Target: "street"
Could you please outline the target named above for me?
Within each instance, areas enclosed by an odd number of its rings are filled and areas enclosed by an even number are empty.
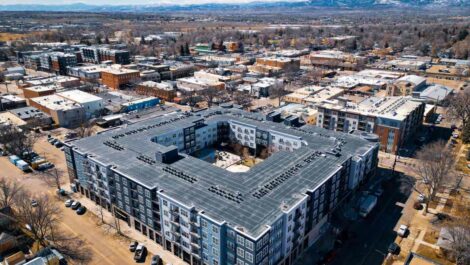
[[[128,241],[123,238],[119,238],[112,233],[108,233],[103,229],[97,225],[97,218],[90,213],[90,209],[85,215],[79,216],[72,210],[65,207],[62,201],[58,200],[57,202],[62,214],[59,227],[65,233],[70,236],[77,237],[85,243],[82,247],[90,250],[90,261],[86,264],[124,264],[136,264],[133,258],[133,253],[129,252],[128,247]],[[37,173],[31,173],[25,174],[8,161],[8,157],[0,157],[0,162],[1,176],[19,183],[34,196],[38,196],[42,194],[48,194],[57,199],[55,193],[56,187],[53,185],[48,185],[44,180],[44,176]],[[40,139],[34,148],[40,155],[45,155],[47,159],[51,161],[61,170],[65,170],[65,162],[63,153],[58,149],[47,143],[44,139]],[[62,180],[64,187],[68,188],[68,177],[63,175]],[[151,253],[149,253],[145,263],[150,264]],[[73,264],[84,264],[78,263],[70,262]]]
[[[389,244],[393,242],[396,236],[394,229],[397,225],[398,221],[402,215],[403,208],[401,204],[406,202],[411,192],[411,188],[406,182],[403,176],[399,176],[384,183],[384,191],[376,207],[367,218],[354,222],[346,229],[352,236],[336,251],[335,259],[330,263],[333,265],[343,265],[347,264],[362,265],[381,265],[388,252],[387,251]]]

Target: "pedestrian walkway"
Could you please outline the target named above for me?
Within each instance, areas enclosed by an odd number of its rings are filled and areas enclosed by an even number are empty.
[[[71,197],[76,200],[79,200],[81,204],[85,206],[88,210],[90,214],[91,213],[97,217],[97,221],[101,222],[101,213],[103,216],[103,221],[109,226],[103,226],[103,229],[108,229],[109,227],[111,232],[117,234],[117,230],[115,228],[115,221],[118,220],[120,229],[122,234],[121,239],[129,242],[136,241],[142,243],[147,247],[149,254],[147,258],[147,262],[151,257],[153,255],[159,255],[163,260],[165,264],[179,265],[183,265],[187,264],[181,259],[177,257],[170,252],[163,249],[163,247],[144,235],[139,232],[128,226],[126,222],[114,218],[111,213],[104,209],[101,210],[99,206],[89,199],[85,197],[78,193],[74,193]]]

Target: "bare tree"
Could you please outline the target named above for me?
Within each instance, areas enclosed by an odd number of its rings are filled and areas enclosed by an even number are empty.
[[[57,168],[53,168],[53,169],[45,171],[42,174],[44,182],[47,184],[52,187],[54,186],[59,190],[61,189],[61,185],[62,177],[63,177],[65,173],[64,171]]]
[[[448,236],[447,240],[449,241],[450,245],[450,249],[456,261],[456,265],[461,265],[470,264],[470,224],[468,223],[469,219],[467,215],[467,217],[455,218],[449,223],[443,227],[447,230]]]
[[[8,207],[12,207],[20,195],[23,191],[22,187],[16,182],[9,181],[3,178],[0,178],[0,208]]]
[[[271,98],[278,98],[278,106],[280,106],[283,98],[288,92],[286,89],[284,84],[280,82],[276,82],[269,90],[269,94]]]
[[[0,144],[3,144],[6,151],[12,154],[16,154],[21,155],[23,152],[31,150],[35,142],[37,137],[33,132],[29,132],[25,130],[20,129],[12,125],[6,125],[1,128],[0,133]]]
[[[466,89],[466,90],[453,96],[449,101],[450,103],[448,110],[448,112],[449,116],[455,119],[457,119],[461,121],[464,128],[466,126],[470,119],[470,89]]]
[[[36,198],[37,204],[33,206],[29,194],[23,193],[16,208],[16,216],[20,223],[27,224],[34,240],[36,240],[41,246],[46,247],[49,240],[54,241],[54,235],[57,234],[57,226],[60,216],[60,210],[57,206],[48,196],[44,195]]]
[[[239,91],[236,91],[233,95],[232,99],[234,102],[234,103],[239,105],[243,107],[243,108],[247,108],[251,106],[252,104],[253,99],[252,98],[248,93],[244,93]]]
[[[452,170],[455,162],[451,149],[447,148],[445,142],[440,141],[438,142],[431,143],[425,146],[417,152],[417,158],[418,162],[415,168],[417,180],[414,186],[414,189],[426,197],[424,214],[427,214],[429,202],[434,201],[437,192],[453,179],[453,174]]]
[[[77,133],[77,137],[82,138],[88,137],[92,135],[93,135],[94,131],[93,130],[94,122],[88,121],[84,122],[74,131]]]
[[[220,90],[216,88],[212,87],[200,91],[199,95],[206,101],[209,108],[211,107],[214,101],[214,99],[218,97],[222,94]]]

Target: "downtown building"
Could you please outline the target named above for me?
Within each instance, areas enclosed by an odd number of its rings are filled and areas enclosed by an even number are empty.
[[[370,97],[365,99],[358,103],[349,102],[344,100],[328,101],[317,106],[318,111],[317,118],[317,126],[331,130],[343,132],[361,131],[378,135],[382,152],[396,153],[406,141],[410,140],[423,123],[425,108],[425,103],[416,100],[409,96],[407,97],[386,97],[382,98],[376,97]]]
[[[330,131],[312,126],[293,129],[277,123],[267,121],[263,116],[238,110],[217,108],[191,114],[185,113],[171,113],[164,116],[139,122],[121,129],[107,131],[95,136],[65,143],[65,153],[70,178],[80,192],[100,204],[129,225],[190,264],[292,264],[304,250],[319,240],[329,228],[330,214],[366,179],[374,175],[377,165],[378,143],[360,136]],[[273,152],[267,159],[244,172],[232,172],[192,156],[195,152],[229,142],[239,143],[254,153],[267,147]]]
[[[99,64],[106,61],[110,61],[114,64],[120,64],[124,65],[126,64],[130,64],[130,55],[129,51],[112,49],[106,47],[94,46],[89,46],[85,47],[80,47],[81,57],[84,62]]]

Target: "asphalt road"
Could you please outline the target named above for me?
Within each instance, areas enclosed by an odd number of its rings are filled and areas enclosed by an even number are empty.
[[[395,240],[396,234],[394,230],[402,214],[403,207],[396,203],[405,203],[411,192],[411,188],[405,183],[401,176],[386,182],[384,191],[376,207],[367,218],[359,220],[351,224],[347,230],[352,236],[344,242],[342,246],[336,249],[335,253],[335,257],[330,264],[335,265],[381,265],[387,253],[388,246]]]

